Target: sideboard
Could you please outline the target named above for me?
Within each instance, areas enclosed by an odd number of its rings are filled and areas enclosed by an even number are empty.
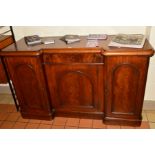
[[[105,124],[117,124],[137,126],[141,125],[142,116],[141,116],[143,105],[149,62],[150,57],[155,53],[147,40],[146,40],[143,49],[108,47],[108,44],[112,36],[108,36],[107,40],[99,41],[99,46],[94,48],[86,47],[87,39],[85,36],[81,36],[81,41],[73,44],[66,44],[60,40],[60,37],[53,37],[55,40],[55,44],[30,46],[27,46],[23,38],[16,43],[5,48],[0,54],[11,81],[12,81],[20,108],[21,115],[25,118],[28,118],[49,120],[56,116],[74,117],[87,118],[102,119]]]

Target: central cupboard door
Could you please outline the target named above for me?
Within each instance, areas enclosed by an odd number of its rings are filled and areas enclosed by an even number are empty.
[[[49,88],[49,90],[53,108],[55,108],[56,112],[99,112],[103,111],[103,69],[101,65],[83,64],[53,64],[46,64],[45,67],[46,75]]]

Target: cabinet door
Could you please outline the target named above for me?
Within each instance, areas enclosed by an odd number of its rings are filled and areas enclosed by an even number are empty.
[[[137,56],[115,56],[111,57],[107,57],[105,62],[106,64],[106,98],[105,119],[113,119],[123,121],[123,120],[127,120],[136,121],[141,120],[141,114],[144,96],[145,87],[147,74],[148,66],[148,59],[147,57]]]
[[[15,88],[16,93],[19,103],[21,111],[23,117],[35,118],[46,119],[50,118],[50,111],[49,102],[48,98],[47,93],[42,67],[42,65],[39,57],[28,57],[30,56],[22,57],[17,57],[13,56],[15,57],[6,57],[5,60],[6,65],[12,81]]]
[[[53,107],[55,108],[57,113],[60,112],[82,112],[102,112],[103,114],[103,66],[101,65],[97,65],[89,64],[91,65],[81,64],[55,64],[51,65],[46,63],[45,67],[48,84],[51,98]]]

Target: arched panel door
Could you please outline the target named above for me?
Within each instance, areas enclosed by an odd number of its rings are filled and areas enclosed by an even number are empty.
[[[103,68],[100,66],[95,65],[77,64],[70,64],[72,65],[65,64],[61,65],[57,64],[51,65],[46,63],[45,67],[48,84],[51,98],[53,107],[56,109],[56,112],[73,112],[82,113],[86,112],[88,113],[99,112],[103,112]]]
[[[48,98],[47,93],[46,87],[41,64],[39,57],[8,57],[4,59],[6,60],[5,61],[12,81],[15,88],[16,93],[19,103],[22,115],[25,117],[38,118],[50,118],[50,106]]]
[[[131,56],[133,57],[127,56],[114,56],[112,57],[107,57],[106,62],[107,69],[106,70],[106,94],[105,99],[106,97],[105,108],[105,119],[108,120],[119,120],[123,122],[124,120],[128,120],[132,122],[141,120],[141,114],[143,103],[145,87],[147,75],[148,65],[148,59],[145,57]]]
[[[119,65],[114,68],[113,67],[112,85],[112,99],[111,112],[114,114],[125,114],[132,115],[135,113],[136,107],[137,98],[138,92],[139,71],[136,67],[130,64],[122,64],[120,65]]]

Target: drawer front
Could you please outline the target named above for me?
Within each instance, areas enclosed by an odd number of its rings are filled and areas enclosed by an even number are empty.
[[[58,53],[54,54],[56,53],[52,54],[44,54],[43,58],[45,63],[102,63],[104,62],[104,58],[101,54],[95,53],[68,53],[66,54],[62,53],[56,54]]]

